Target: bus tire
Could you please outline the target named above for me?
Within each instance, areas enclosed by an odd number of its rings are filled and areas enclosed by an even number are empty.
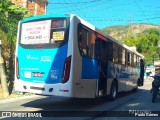
[[[111,101],[114,101],[116,99],[118,92],[118,85],[116,81],[114,80],[111,85],[110,93],[109,97]]]

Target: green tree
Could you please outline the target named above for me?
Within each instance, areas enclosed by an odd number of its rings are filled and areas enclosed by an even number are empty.
[[[137,39],[133,36],[129,35],[131,36],[129,36],[121,41],[123,42],[123,43],[129,46],[136,46],[138,43],[139,42],[138,39]]]
[[[159,45],[159,40],[160,42],[159,37],[160,33],[159,32],[157,29],[151,29],[144,31],[140,37],[137,39],[139,39],[138,42],[139,40],[138,50],[141,52],[147,52],[156,47]]]
[[[0,3],[0,39],[2,40],[3,46],[3,54],[6,65],[7,77],[8,83],[9,81],[9,88],[11,93],[13,86],[14,74],[14,57],[15,47],[16,39],[18,24],[19,20],[24,19],[22,18],[27,17],[31,15],[32,14],[29,14],[26,8],[22,8],[17,5],[12,4],[10,0],[1,0]]]
[[[154,28],[153,29],[149,29],[144,31],[144,32],[140,34],[136,37],[130,36],[129,37],[122,40],[122,42],[128,45],[129,46],[136,46],[138,52],[142,53],[145,56],[146,64],[147,65],[153,64],[153,60],[157,60],[160,59],[160,54],[159,56],[160,52],[160,31]]]

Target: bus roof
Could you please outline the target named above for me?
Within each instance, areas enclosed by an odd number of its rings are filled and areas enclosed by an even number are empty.
[[[43,14],[45,15],[34,16],[26,18],[20,21],[23,22],[21,23],[26,22],[40,19],[53,18],[63,18],[61,17],[65,18],[69,18],[71,16],[68,14]]]

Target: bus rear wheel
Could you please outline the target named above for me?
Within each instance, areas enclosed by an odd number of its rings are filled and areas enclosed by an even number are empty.
[[[116,81],[113,81],[111,86],[110,93],[109,98],[110,96],[110,100],[112,100],[112,101],[116,99],[118,92],[118,86]]]

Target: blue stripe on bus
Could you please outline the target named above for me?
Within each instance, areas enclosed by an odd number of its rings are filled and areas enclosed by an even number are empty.
[[[56,51],[56,56],[55,54],[54,59],[51,66],[48,76],[46,80],[46,83],[50,84],[55,83],[61,83],[63,75],[63,71],[66,58],[67,58],[68,44],[65,45],[56,49],[58,49],[57,53]]]
[[[119,79],[123,79],[121,78],[130,80],[133,79],[138,79],[139,77],[140,69],[138,68],[128,67],[130,66],[126,67],[125,65],[120,65],[113,63],[109,62],[108,64],[108,68],[107,73],[108,79],[118,78]],[[99,69],[98,60],[89,58],[84,58],[83,56],[82,61],[82,74],[81,78],[84,79],[98,79],[99,77]]]
[[[84,58],[83,56],[82,61],[82,77],[80,78],[85,79],[97,79],[99,77],[99,73],[98,60],[89,58]]]
[[[108,66],[108,78],[112,79],[115,78],[123,78],[127,79],[127,77],[129,81],[130,80],[133,78],[135,78],[135,79],[139,78],[140,69],[138,68],[128,67],[130,66],[126,67],[125,65],[120,65],[112,63],[109,63]]]

